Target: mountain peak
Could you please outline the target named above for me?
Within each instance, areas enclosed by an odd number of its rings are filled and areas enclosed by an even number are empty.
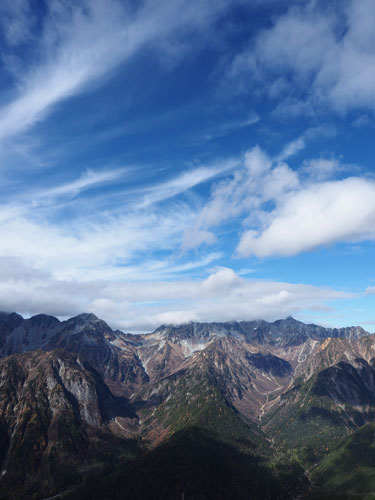
[[[82,323],[91,322],[96,322],[101,321],[95,314],[91,313],[80,313],[80,314],[74,317],[70,318],[70,320],[69,321]]]
[[[38,314],[31,317],[27,320],[27,321],[32,324],[51,323],[49,324],[56,323],[60,323],[60,321],[54,316],[49,315],[45,314]]]
[[[284,319],[281,319],[276,321],[293,324],[298,324],[302,323],[302,322],[298,320],[291,316],[289,316]]]

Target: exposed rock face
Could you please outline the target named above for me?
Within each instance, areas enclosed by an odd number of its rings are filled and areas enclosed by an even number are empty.
[[[331,329],[305,324],[290,318],[272,323],[264,321],[220,323],[191,323],[179,326],[162,326],[150,334],[133,335],[113,330],[103,321],[92,314],[83,314],[62,322],[52,316],[40,315],[25,320],[18,314],[0,313],[0,406],[0,459],[3,472],[0,481],[0,494],[12,498],[11,483],[18,483],[18,498],[39,498],[54,494],[62,487],[58,479],[62,474],[73,487],[84,477],[85,472],[123,458],[131,447],[129,439],[140,439],[148,446],[155,446],[176,433],[191,427],[204,429],[226,443],[247,443],[251,450],[266,454],[271,442],[280,449],[288,445],[301,453],[301,463],[310,464],[319,459],[342,437],[375,418],[375,339],[359,327]],[[27,463],[22,457],[29,457],[33,464],[29,473],[25,474]],[[41,489],[41,479],[44,475],[49,478]]]
[[[344,353],[355,353],[348,356],[360,358],[367,346],[361,348],[356,340],[366,337],[366,332],[359,327],[335,329],[325,328],[315,325],[308,325],[290,318],[272,323],[262,321],[219,323],[191,323],[179,326],[161,326],[152,333],[141,335],[132,335],[113,330],[103,321],[92,314],[83,314],[62,322],[50,316],[40,315],[25,320],[19,315],[1,313],[0,318],[0,346],[2,355],[30,351],[40,348],[47,351],[58,347],[77,354],[99,372],[114,393],[130,398],[153,383],[199,362],[200,358],[197,353],[202,352],[209,357],[211,367],[232,404],[247,416],[256,420],[277,403],[277,397],[299,374],[308,379],[313,373],[346,358]]]
[[[40,498],[42,491],[49,495],[58,489],[61,482],[61,474],[73,484],[79,482],[84,470],[96,463],[90,455],[100,444],[106,435],[105,423],[118,416],[129,420],[134,416],[125,405],[111,394],[99,375],[88,366],[86,368],[78,357],[63,350],[56,350],[49,352],[36,351],[25,354],[15,355],[0,360],[0,427],[1,493],[10,498]],[[44,476],[43,487],[41,480]]]
[[[127,340],[127,336],[119,332],[115,332],[103,321],[92,314],[82,314],[63,322],[51,316],[40,315],[24,320],[21,316],[14,313],[8,314],[0,312],[0,355],[5,356],[11,354],[28,352],[36,349],[51,350],[57,348],[62,348],[67,351],[78,354],[94,368],[102,374],[104,378],[116,383],[126,381],[129,391],[147,381],[148,377],[136,353],[135,344]],[[122,392],[126,391],[122,385]]]

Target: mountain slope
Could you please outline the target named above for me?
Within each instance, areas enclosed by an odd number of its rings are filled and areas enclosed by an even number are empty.
[[[9,499],[24,498],[39,498],[52,495],[61,489],[80,483],[86,470],[106,467],[128,453],[134,453],[134,445],[130,442],[116,437],[106,429],[105,422],[115,417],[121,418],[123,425],[127,422],[131,424],[135,416],[124,402],[113,396],[97,374],[89,366],[85,367],[78,357],[61,350],[56,350],[47,353],[40,351],[19,355],[14,355],[0,360],[0,453],[1,469],[0,494]]]
[[[328,455],[318,467],[314,468],[311,472],[311,476],[315,489],[314,497],[321,497],[330,495],[350,499],[372,499],[375,495],[375,422],[362,427],[348,438],[335,450]]]
[[[351,362],[347,361],[341,361],[334,365],[316,372],[304,382],[301,376],[295,380],[290,388],[281,396],[278,404],[265,418],[263,428],[265,432],[271,433],[281,447],[290,451],[295,450],[302,463],[309,466],[318,461],[343,438],[361,426],[375,419],[375,368],[362,358],[356,358]]]
[[[91,314],[82,314],[63,322],[43,314],[24,320],[19,314],[0,313],[0,355],[5,356],[0,362],[0,494],[8,498],[40,499],[67,490],[77,497],[98,498],[106,488],[117,498],[145,498],[156,490],[164,492],[159,498],[178,498],[185,494],[193,498],[287,498],[306,492],[307,482],[303,468],[309,468],[327,455],[341,439],[375,418],[375,339],[360,328],[327,329],[316,325],[306,325],[291,318],[270,323],[266,321],[165,325],[148,334],[134,335],[112,330],[105,322]],[[225,468],[234,488],[227,488],[221,481]]]
[[[240,451],[237,447],[224,443],[207,431],[192,427],[178,432],[159,446],[140,458],[120,468],[108,476],[84,485],[67,496],[66,500],[110,500],[114,499],[157,500],[196,499],[195,500],[281,500],[293,498],[306,491],[307,485],[301,470],[290,468],[269,468],[262,458]]]

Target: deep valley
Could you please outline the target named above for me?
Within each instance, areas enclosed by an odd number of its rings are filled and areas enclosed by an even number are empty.
[[[375,420],[375,338],[360,327],[332,329],[302,323],[291,318],[270,323],[265,321],[163,325],[152,333],[136,335],[116,331],[92,314],[83,314],[62,322],[52,316],[40,315],[25,319],[15,313],[0,313],[0,456],[1,466],[0,499],[82,498],[99,499],[245,499],[374,498],[375,486],[374,424]]]

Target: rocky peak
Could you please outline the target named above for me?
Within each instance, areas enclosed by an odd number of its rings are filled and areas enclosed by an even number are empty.
[[[13,328],[19,326],[23,321],[23,317],[20,315],[14,312],[10,313],[6,312],[0,312],[0,326],[2,327],[6,326],[13,327]]]
[[[41,325],[56,325],[60,323],[60,322],[56,317],[44,314],[39,314],[33,316],[26,320],[28,323],[36,326]]]
[[[262,320],[218,323],[214,322],[210,323],[205,323],[193,322],[177,325],[163,325],[150,334],[150,338],[161,336],[175,343],[187,342],[204,343],[209,343],[213,338],[224,337],[230,337],[240,339],[250,343],[280,347],[290,347],[304,344],[309,339],[311,339],[319,341],[329,337],[355,339],[369,334],[360,327],[334,328],[327,328],[313,324],[307,324],[288,316],[287,318],[269,322]]]
[[[69,323],[73,323],[78,325],[82,325],[90,323],[92,324],[95,323],[102,321],[95,314],[91,313],[82,313],[78,315],[67,320]]]

